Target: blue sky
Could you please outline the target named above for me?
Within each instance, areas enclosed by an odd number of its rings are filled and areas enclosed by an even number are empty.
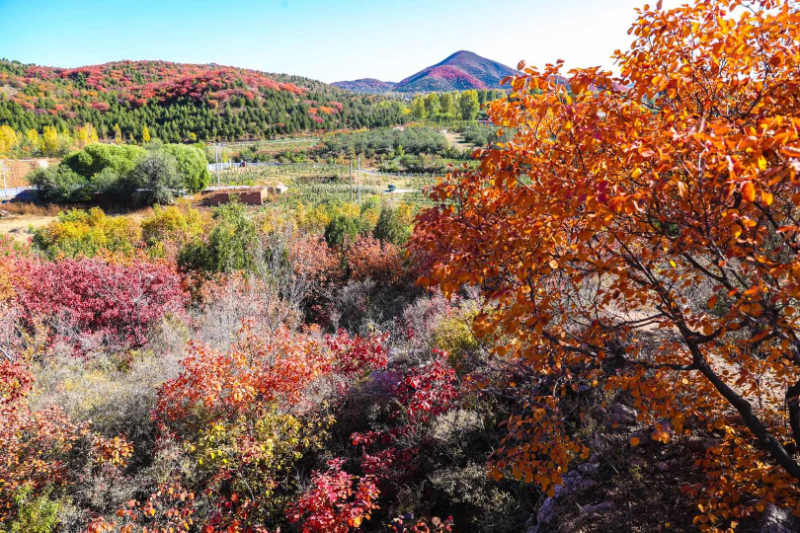
[[[51,66],[72,67],[125,59],[161,59],[179,62],[216,63],[306,76],[328,82],[366,77],[397,81],[463,48],[514,67],[521,58],[534,66],[564,58],[568,66],[613,66],[609,57],[616,48],[626,48],[631,43],[626,31],[635,17],[634,7],[643,5],[644,0],[399,0],[240,0],[235,2],[199,0],[172,0],[127,2],[104,0],[0,0],[0,57]]]

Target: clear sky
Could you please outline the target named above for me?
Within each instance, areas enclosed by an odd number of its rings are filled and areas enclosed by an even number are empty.
[[[635,18],[634,8],[644,4],[645,0],[251,0],[226,1],[192,0],[128,1],[106,0],[0,0],[0,57],[49,66],[74,67],[118,60],[160,59],[178,62],[216,63],[306,76],[327,82],[371,77],[395,82],[441,60],[457,50],[467,50],[514,67],[521,58],[534,66],[564,58],[568,66],[614,66],[609,58],[615,49],[628,47],[632,39],[625,33]]]

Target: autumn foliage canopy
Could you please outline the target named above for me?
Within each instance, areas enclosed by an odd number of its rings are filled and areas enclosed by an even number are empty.
[[[771,0],[738,1],[722,0],[675,8],[645,7],[631,30],[635,38],[630,50],[615,53],[620,76],[594,68],[563,71],[560,61],[541,70],[520,65],[521,75],[511,80],[512,96],[490,105],[492,123],[517,133],[509,143],[479,153],[480,169],[448,176],[433,192],[440,205],[421,216],[414,244],[438,258],[425,281],[451,294],[464,284],[480,284],[492,307],[476,319],[476,333],[499,338],[496,355],[520,359],[536,371],[540,385],[521,416],[512,420],[493,474],[533,480],[551,494],[573,458],[590,453],[577,431],[581,421],[558,411],[563,397],[589,386],[630,393],[642,420],[655,423],[654,441],[702,428],[724,437],[695,465],[706,471],[707,486],[698,490],[698,525],[704,529],[719,518],[734,521],[773,501],[798,509],[800,422],[798,367],[800,363],[800,211],[800,13],[796,2]]]

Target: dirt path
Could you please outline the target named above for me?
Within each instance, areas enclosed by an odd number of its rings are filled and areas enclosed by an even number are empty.
[[[37,229],[45,226],[58,217],[53,216],[37,215],[10,215],[0,219],[0,235],[10,235],[15,241],[23,243],[28,241],[32,234],[31,229]]]
[[[459,133],[453,132],[446,129],[442,134],[451,145],[464,150],[470,150],[474,147],[464,142]]]

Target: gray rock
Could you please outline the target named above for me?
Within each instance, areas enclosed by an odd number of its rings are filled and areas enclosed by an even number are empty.
[[[612,406],[610,410],[609,419],[610,423],[628,426],[635,425],[637,421],[636,420],[637,412],[633,408],[623,404],[617,403]]]
[[[577,470],[572,470],[565,475],[562,484],[555,487],[555,495],[545,499],[536,516],[536,526],[529,527],[525,533],[537,533],[541,526],[550,524],[557,517],[557,509],[558,499],[564,497],[580,492],[592,490],[599,487],[598,482],[583,475]],[[588,466],[592,469],[599,471],[599,465],[587,463],[581,466]]]
[[[595,478],[599,475],[600,465],[595,462],[588,462],[582,464],[578,466],[578,470],[582,475]]]
[[[780,508],[773,504],[768,504],[765,509],[760,520],[760,527],[759,531],[762,533],[796,533],[800,528],[800,522],[794,516],[791,511],[784,508]]]
[[[543,504],[539,510],[537,514],[537,525],[543,525],[550,524],[554,520],[556,516],[556,497],[548,497]]]
[[[615,504],[611,501],[604,501],[594,505],[590,505],[583,507],[583,511],[589,514],[600,514],[604,513],[609,512],[615,509]]]
[[[574,470],[569,472],[564,476],[562,485],[555,487],[555,493],[556,497],[559,497],[590,490],[597,488],[600,485],[595,481],[585,477],[579,472]]]

